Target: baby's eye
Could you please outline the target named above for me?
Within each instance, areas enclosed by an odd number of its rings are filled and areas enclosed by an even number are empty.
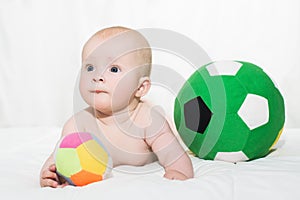
[[[110,72],[115,73],[117,73],[121,71],[119,67],[117,66],[113,66],[110,68]]]
[[[96,68],[92,65],[87,65],[86,68],[87,71],[90,72],[94,71],[95,69]]]

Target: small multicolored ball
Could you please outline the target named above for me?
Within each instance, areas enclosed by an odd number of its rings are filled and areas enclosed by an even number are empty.
[[[95,182],[100,181],[108,177],[111,172],[112,166],[112,160],[110,156],[104,147],[100,142],[96,136],[90,133],[84,132],[78,132],[69,134],[62,138],[57,146],[55,153],[55,161],[57,173],[65,179],[70,184],[76,186],[83,186]]]

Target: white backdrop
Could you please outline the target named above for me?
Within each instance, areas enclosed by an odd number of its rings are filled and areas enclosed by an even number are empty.
[[[300,128],[300,108],[298,104],[300,97],[298,86],[300,82],[300,1],[296,0],[200,0],[189,1],[179,0],[139,0],[135,1],[97,0],[0,0],[0,127],[21,126],[62,126],[65,121],[73,112],[73,93],[80,66],[80,59],[81,49],[86,40],[94,33],[100,29],[108,26],[121,25],[136,29],[147,28],[159,28],[168,29],[183,34],[196,42],[205,49],[212,60],[239,60],[252,62],[262,67],[276,82],[285,98],[286,110],[286,128]],[[154,63],[170,66],[179,65],[186,78],[194,71],[186,66],[184,62],[178,58],[154,51]],[[161,88],[155,85],[149,96],[162,104],[171,112],[172,106],[165,97],[162,101],[157,94]]]

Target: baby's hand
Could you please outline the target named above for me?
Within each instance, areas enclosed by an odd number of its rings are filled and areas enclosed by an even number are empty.
[[[40,183],[41,187],[54,187],[52,188],[64,187],[70,184],[56,174],[56,168],[55,164],[53,164],[49,166],[49,167],[42,170],[40,178]]]
[[[185,180],[189,178],[180,172],[175,170],[167,170],[165,173],[164,177],[171,180]]]

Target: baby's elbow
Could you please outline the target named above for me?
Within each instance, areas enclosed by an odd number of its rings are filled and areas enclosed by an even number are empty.
[[[182,159],[184,160],[183,162],[185,163],[184,167],[185,175],[186,175],[188,179],[193,178],[194,178],[194,171],[192,163],[188,155],[184,156],[186,158]]]
[[[187,178],[188,179],[194,178],[194,172],[192,167],[189,171],[188,169],[187,176],[186,174]]]

